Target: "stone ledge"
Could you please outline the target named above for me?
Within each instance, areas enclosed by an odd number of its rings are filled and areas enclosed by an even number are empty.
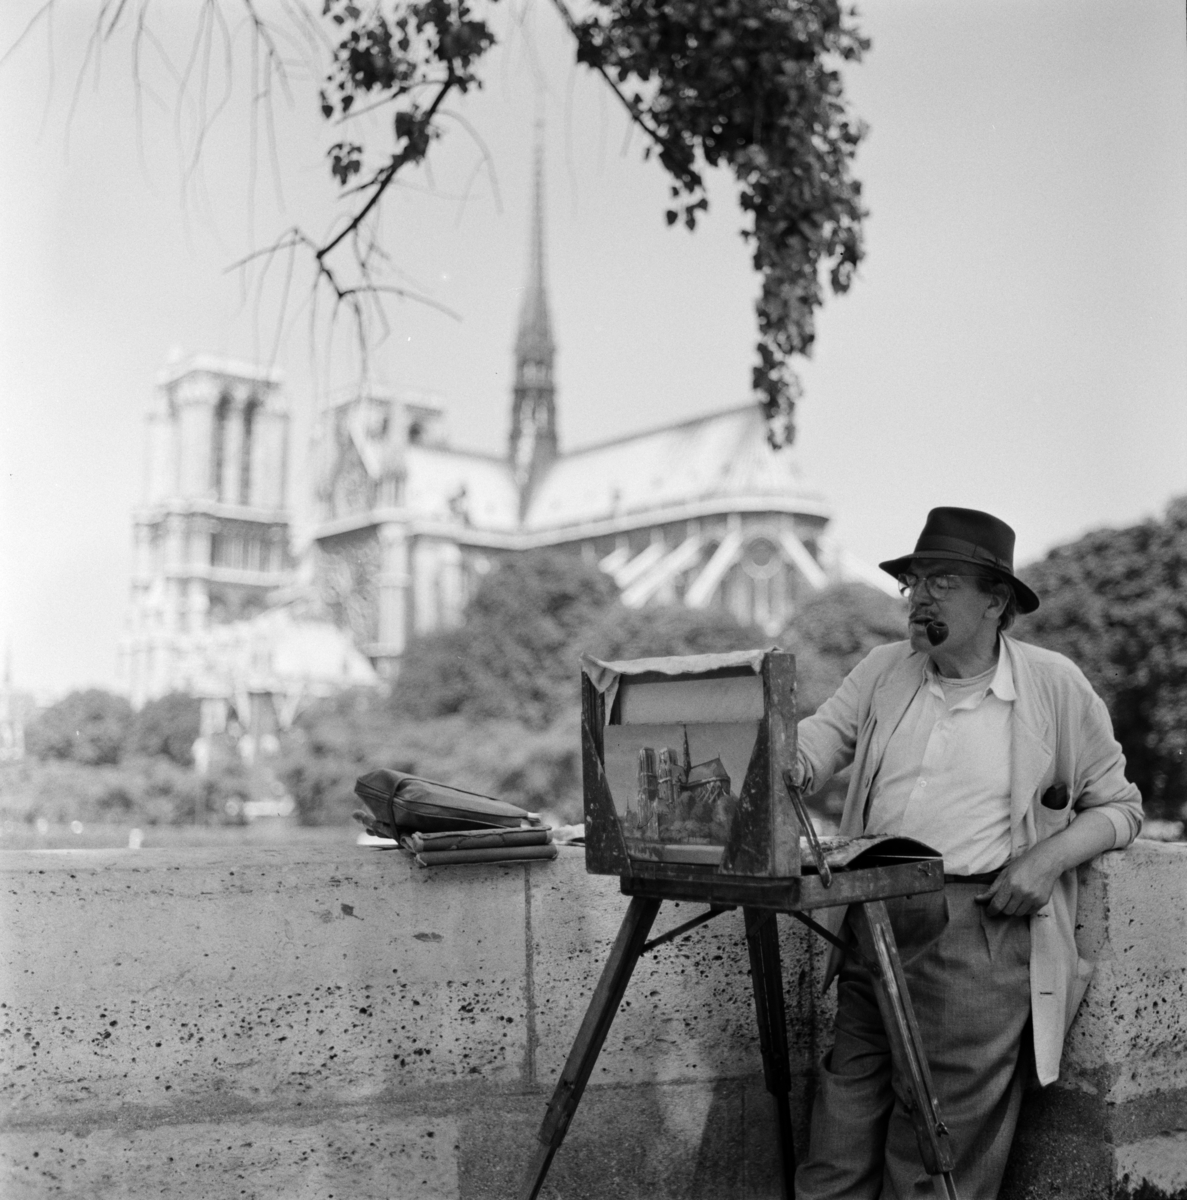
[[[423,871],[393,852],[307,846],[235,850],[0,853],[0,1051],[6,1107],[0,1188],[5,1196],[211,1197],[418,1196],[481,1200],[514,1192],[546,1103],[627,902],[613,878],[586,875],[581,852],[566,847],[554,863]],[[1028,1097],[1004,1200],[1178,1196],[1177,1167],[1187,1122],[1187,1046],[1181,988],[1187,977],[1187,847],[1143,842],[1082,869],[1081,938],[1102,963],[1068,1042],[1062,1083]],[[646,957],[639,966],[589,1089],[550,1175],[549,1191],[569,1197],[605,1195],[608,1179],[623,1199],[672,1195],[754,1200],[777,1194],[771,1103],[762,1086],[741,918],[733,912]],[[813,1065],[827,1041],[833,998],[819,995],[824,952],[797,923],[780,921],[798,1120],[803,1121]],[[680,924],[690,912],[665,905],[655,932]]]

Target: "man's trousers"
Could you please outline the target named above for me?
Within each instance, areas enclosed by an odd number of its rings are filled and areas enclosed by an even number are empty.
[[[1030,1013],[1029,961],[1030,941],[1029,918],[993,917],[972,898],[986,889],[984,884],[948,883],[944,893],[892,899],[887,904],[943,1119],[950,1133],[955,1162],[954,1179],[961,1200],[995,1200],[1014,1133],[1030,1055],[1022,1051]],[[902,1087],[892,1076],[889,1048],[870,977],[850,956],[839,973],[835,1045],[823,1060],[812,1114],[809,1152],[796,1175],[796,1200],[901,1200],[942,1195],[923,1168]],[[945,901],[949,920],[936,937]]]

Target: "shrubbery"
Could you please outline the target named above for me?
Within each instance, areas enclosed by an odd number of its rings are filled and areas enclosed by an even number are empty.
[[[1021,573],[1043,601],[1037,612],[1019,620],[1018,635],[1066,654],[1083,670],[1110,710],[1116,734],[1126,755],[1128,777],[1141,789],[1147,816],[1166,820],[1187,817],[1187,616],[1187,499],[1173,500],[1162,520],[1149,520],[1128,528],[1100,530],[1051,551],[1045,559]]]
[[[549,725],[560,706],[577,702],[577,659],[591,630],[614,604],[618,592],[609,576],[576,557],[545,549],[508,559],[482,581],[468,607],[462,628],[412,640],[404,657],[393,706],[399,715],[423,720],[458,713],[473,719],[511,719],[536,729]]]
[[[55,824],[73,821],[145,825],[241,823],[244,802],[254,793],[252,776],[230,745],[216,746],[210,770],[201,775],[194,771],[192,747],[199,734],[200,701],[178,692],[149,702],[136,713],[124,698],[99,689],[77,691],[35,716],[26,729],[27,759],[0,769],[0,817],[31,823],[41,818]]]
[[[26,729],[26,748],[36,758],[69,761],[87,765],[117,764],[124,753],[132,727],[134,715],[131,706],[124,698],[96,688],[71,693],[37,716]]]
[[[41,818],[55,825],[76,821],[145,826],[176,824],[236,824],[242,822],[242,802],[251,796],[250,778],[242,767],[224,766],[202,776],[163,757],[149,758],[128,758],[118,764],[91,765],[67,760],[28,760],[0,767],[0,818],[31,824]]]
[[[149,756],[163,756],[180,765],[187,766],[193,763],[193,747],[200,734],[200,700],[185,693],[174,692],[148,702],[135,714],[128,737],[127,746],[131,753]]]

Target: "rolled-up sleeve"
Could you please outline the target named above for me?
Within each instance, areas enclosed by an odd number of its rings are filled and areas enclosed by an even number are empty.
[[[845,678],[836,692],[811,716],[801,721],[798,727],[799,754],[804,790],[809,793],[821,789],[837,772],[852,764],[861,727],[862,709],[867,706],[872,690],[872,677],[877,676],[884,668],[882,656],[888,648],[880,647],[864,658]]]
[[[1130,845],[1140,830],[1142,821],[1142,803],[1139,789],[1125,777],[1126,759],[1114,733],[1108,710],[1099,696],[1093,692],[1087,697],[1081,714],[1074,794],[1075,810],[1098,812],[1109,819],[1114,828],[1114,850]]]

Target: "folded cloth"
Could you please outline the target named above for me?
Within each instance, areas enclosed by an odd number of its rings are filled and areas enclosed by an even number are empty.
[[[558,853],[557,846],[550,844],[536,845],[429,851],[420,851],[414,855],[416,862],[422,867],[446,865],[497,863],[556,858]],[[405,848],[410,846],[411,838],[404,838]]]
[[[432,833],[415,832],[406,838],[414,852],[428,851],[434,852],[519,846],[546,845],[552,841],[551,830],[544,828],[530,829],[480,829]]]
[[[493,828],[539,827],[542,823],[534,814],[505,801],[393,770],[379,769],[360,776],[356,781],[355,794],[366,804],[371,820],[364,813],[362,821],[370,833],[395,838],[407,831],[435,832],[460,830],[478,827]]]

